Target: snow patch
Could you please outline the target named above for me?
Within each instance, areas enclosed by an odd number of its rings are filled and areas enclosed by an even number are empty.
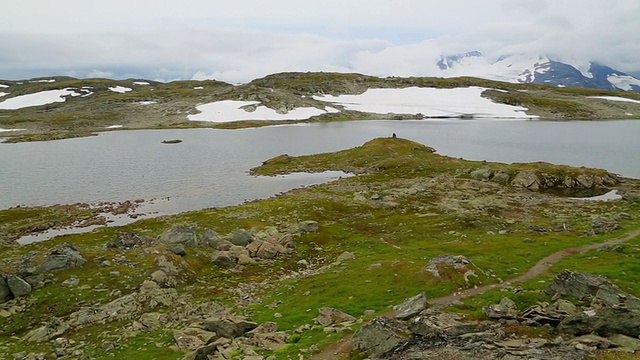
[[[628,75],[624,76],[620,75],[612,74],[607,77],[607,79],[609,82],[619,89],[629,91],[633,90],[632,86],[634,85],[640,88],[640,80]]]
[[[30,83],[52,83],[56,81],[55,79],[43,79],[41,80],[34,80],[28,82]]]
[[[110,90],[117,93],[125,93],[133,90],[130,88],[124,87],[119,85],[114,87],[109,87],[109,91]]]
[[[122,125],[111,125],[104,128],[109,129],[114,129],[121,128],[124,126]]]
[[[412,115],[421,114],[425,117],[456,117],[465,116],[491,118],[520,118],[527,119],[535,117],[525,114],[527,108],[496,103],[480,96],[486,88],[477,87],[446,89],[410,87],[402,89],[369,89],[361,95],[313,96],[314,99],[342,106],[347,110],[350,110],[380,114],[405,114]]]
[[[20,131],[21,131],[26,129],[8,129],[0,128],[0,132],[5,132]]]
[[[245,101],[226,100],[196,106],[196,109],[201,113],[187,116],[189,120],[194,121],[223,122],[229,122],[247,120],[302,120],[322,114],[338,112],[338,110],[333,108],[322,110],[312,107],[306,107],[296,108],[284,114],[277,113],[276,111],[265,106],[256,106],[261,102],[253,101]]]
[[[622,97],[610,96],[592,96],[589,98],[602,99],[612,101],[629,102],[636,103],[640,104],[640,101],[638,100],[631,99]]]
[[[0,84],[0,88],[8,88],[9,86],[10,85]]]
[[[157,101],[140,101],[138,102],[140,105],[144,105],[157,104]]]
[[[134,81],[133,84],[136,85],[142,85],[140,86],[150,85],[150,83],[148,82],[138,81]]]
[[[196,86],[198,87],[195,87],[192,89],[197,90],[201,90],[205,88],[201,86]]]
[[[614,189],[604,194],[597,196],[581,198],[571,198],[572,200],[591,201],[604,201],[619,200],[623,197],[619,194],[618,190]]]
[[[0,97],[2,97],[7,95],[10,93],[0,92]]]
[[[75,92],[73,88],[64,88],[66,89],[44,91],[36,93],[18,96],[8,99],[0,103],[0,109],[5,110],[14,110],[27,107],[38,106],[59,102],[63,102],[66,100],[65,96],[79,96],[80,94]]]

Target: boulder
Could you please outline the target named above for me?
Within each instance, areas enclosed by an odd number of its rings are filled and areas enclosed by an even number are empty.
[[[606,307],[594,311],[577,313],[569,316],[558,325],[557,331],[561,333],[577,336],[593,333],[606,337],[618,334],[626,335],[632,337],[638,337],[640,334],[640,311],[617,307],[613,308]]]
[[[475,179],[476,180],[487,181],[492,177],[493,173],[493,171],[489,168],[480,168],[482,169],[477,169],[471,172],[470,174],[471,178]]]
[[[499,304],[495,304],[484,306],[482,310],[484,314],[488,317],[492,319],[515,319],[518,315],[518,311],[515,302],[507,297],[504,297]]]
[[[317,232],[319,229],[319,225],[317,221],[309,220],[305,221],[303,221],[298,224],[299,232],[304,233]]]
[[[229,251],[217,251],[211,256],[211,260],[213,264],[224,267],[232,267],[236,265],[238,260],[238,256]]]
[[[530,170],[525,170],[518,173],[512,181],[511,184],[512,186],[528,188],[528,189],[536,191],[540,189],[540,183],[536,171],[532,169],[528,169]]]
[[[640,339],[631,337],[624,335],[616,334],[609,337],[608,339],[614,343],[619,347],[623,348],[625,350],[634,352],[640,350]]]
[[[120,232],[117,236],[113,243],[109,244],[110,247],[123,248],[130,248],[134,246],[139,245],[146,243],[148,239],[142,237],[136,233],[130,232]]]
[[[233,244],[229,241],[219,236],[214,230],[206,229],[202,237],[202,242],[208,246],[212,248],[217,250],[224,251],[228,250]]]
[[[396,312],[395,319],[407,320],[417,315],[427,307],[427,301],[426,296],[424,292],[423,292],[415,296],[405,300],[402,304],[394,306],[393,308]]]
[[[418,316],[408,321],[408,328],[412,334],[424,337],[436,336],[451,337],[459,336],[464,334],[477,333],[487,330],[490,326],[490,322],[485,322],[469,321],[465,322],[461,321],[462,316],[455,313],[443,313],[437,312]]]
[[[26,334],[22,341],[37,342],[44,342],[55,338],[61,335],[71,327],[59,318],[53,317],[43,326],[35,329]]]
[[[243,229],[235,228],[229,236],[229,241],[234,245],[242,246],[246,246],[251,243],[254,239],[250,232],[247,231]]]
[[[172,227],[166,230],[158,237],[158,241],[162,243],[177,244],[177,243],[182,244],[189,246],[197,246],[198,244],[197,237],[195,231],[195,227],[186,225],[173,225]]]
[[[369,323],[359,328],[353,335],[351,342],[354,349],[365,353],[374,358],[381,355],[397,346],[406,340],[409,332],[404,323],[398,320],[385,317],[376,317]]]
[[[27,296],[31,293],[32,289],[31,285],[27,282],[21,278],[15,275],[10,275],[6,277],[6,282],[13,296],[17,298]]]
[[[640,299],[632,295],[622,291],[610,281],[606,278],[598,275],[564,270],[555,277],[552,283],[543,291],[548,295],[552,296],[554,295],[563,297],[570,296],[580,300],[592,301],[600,305],[609,306],[622,306],[629,309],[640,310]]]
[[[0,275],[0,303],[2,303],[10,300],[13,299],[13,295],[6,281],[4,276]]]
[[[259,325],[250,319],[244,318],[225,317],[221,318],[215,317],[206,319],[203,323],[203,329],[208,331],[215,332],[218,336],[232,339],[242,335],[251,330],[255,329]]]
[[[501,184],[505,185],[509,183],[510,178],[510,174],[508,170],[501,170],[495,174],[494,175],[491,179],[491,181]]]
[[[176,255],[182,256],[186,256],[186,250],[183,244],[179,243],[175,244],[171,244],[166,247],[167,250]]]
[[[277,243],[268,241],[259,240],[255,240],[246,247],[252,257],[264,259],[271,259],[275,258],[281,254],[287,252],[287,249],[283,246]]]
[[[355,322],[356,318],[346,313],[336,309],[328,307],[324,307],[319,309],[319,315],[315,319],[316,322],[323,326],[329,326],[335,324],[339,324],[347,322]]]
[[[207,344],[218,337],[215,332],[207,331],[207,330],[195,327],[189,327],[189,328],[174,331],[173,336],[175,342],[179,349],[185,351],[193,351]]]
[[[42,273],[60,269],[65,269],[80,266],[86,263],[86,260],[81,256],[80,251],[76,246],[68,243],[64,243],[54,248],[40,265],[36,269],[36,273]]]

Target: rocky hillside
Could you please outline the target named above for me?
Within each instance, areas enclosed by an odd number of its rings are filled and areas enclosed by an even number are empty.
[[[531,84],[517,84],[471,78],[380,78],[357,74],[319,73],[282,73],[271,75],[237,86],[215,81],[179,81],[166,84],[143,80],[76,79],[64,77],[18,81],[0,81],[0,133],[11,141],[47,140],[78,136],[86,136],[96,132],[120,129],[206,127],[237,128],[297,122],[373,119],[419,119],[433,117],[454,117],[497,116],[490,111],[486,113],[487,106],[519,110],[528,117],[538,117],[542,119],[632,119],[640,117],[640,95],[630,92],[617,92],[593,89],[562,88]],[[429,113],[409,110],[379,110],[350,107],[349,101],[340,103],[338,95],[359,95],[373,89],[467,89],[475,87],[479,93],[470,100],[484,101],[482,106],[470,109],[452,108],[443,113],[435,110]],[[242,114],[238,119],[222,114],[222,119],[198,118],[204,104],[236,104],[233,110]],[[259,115],[266,113],[283,117],[277,120],[273,116]],[[293,116],[298,110],[308,115]],[[453,93],[449,96],[470,96]],[[434,104],[433,109],[440,109],[440,105]],[[422,94],[423,99],[434,98]]]
[[[440,156],[429,147],[396,137],[374,139],[359,147],[334,153],[299,157],[283,156],[267,160],[252,173],[263,174],[342,169],[359,175],[328,184],[295,190],[276,197],[227,208],[211,209],[145,220],[121,227],[105,227],[89,233],[67,235],[25,246],[5,242],[0,247],[0,358],[21,359],[302,359],[362,358],[358,351],[385,358],[415,354],[442,354],[443,349],[458,349],[460,354],[527,356],[550,354],[607,359],[609,349],[633,349],[634,327],[614,326],[604,320],[614,316],[635,320],[639,287],[635,276],[640,248],[640,183],[599,170],[542,164],[506,164],[468,161]],[[3,228],[13,229],[58,213],[39,209],[0,209]],[[382,351],[372,351],[367,331],[382,323],[380,334],[398,324],[403,331]],[[621,196],[611,202],[576,199],[577,194],[597,195],[615,188]],[[422,292],[417,309],[407,304],[396,308],[401,320],[386,320],[395,305]],[[611,282],[584,275],[565,276],[564,269],[607,276]],[[583,282],[560,283],[561,279],[587,279]],[[335,342],[349,334],[355,342]],[[353,344],[344,353],[336,344]],[[593,332],[599,336],[581,337]]]

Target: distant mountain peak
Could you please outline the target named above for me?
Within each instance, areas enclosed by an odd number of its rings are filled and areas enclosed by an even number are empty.
[[[530,83],[543,84],[561,87],[566,86],[596,88],[608,90],[640,91],[640,79],[602,64],[593,62],[587,63],[573,61],[571,64],[552,59],[543,55],[513,54],[500,56],[493,63],[478,51],[471,51],[466,53],[442,56],[436,64],[441,73],[436,75],[445,77],[472,76],[494,80],[521,83]]]
[[[472,51],[461,54],[457,54],[445,56],[441,56],[440,60],[437,62],[437,66],[442,70],[446,70],[452,67],[457,63],[460,63],[461,60],[465,58],[476,57],[483,57],[482,53],[478,51]]]

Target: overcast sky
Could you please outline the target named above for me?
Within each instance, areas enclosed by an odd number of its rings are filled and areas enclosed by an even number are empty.
[[[284,71],[330,71],[359,72],[377,76],[400,75],[427,76],[433,74],[438,56],[477,50],[490,57],[524,53],[549,56],[558,60],[597,61],[626,72],[640,72],[640,0],[341,0],[305,1],[295,0],[62,0],[0,0],[0,79],[21,79],[41,76],[68,75],[76,77],[143,78],[162,81],[211,78],[231,82],[243,82],[272,73]]]

